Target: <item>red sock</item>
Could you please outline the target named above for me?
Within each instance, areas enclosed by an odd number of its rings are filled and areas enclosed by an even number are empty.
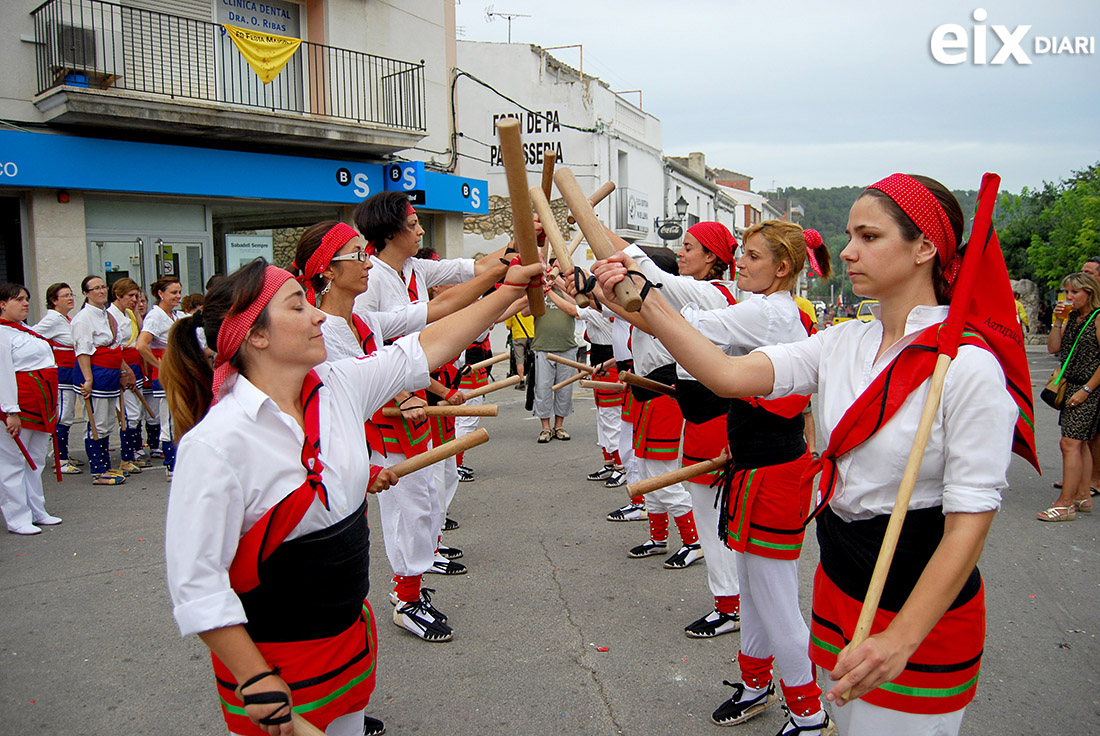
[[[640,506],[644,506],[644,495],[638,495],[631,498],[631,503]]]
[[[669,519],[667,513],[651,513],[647,514],[650,528],[650,536],[653,541],[660,542],[666,542],[668,538]]]
[[[461,466],[462,465],[464,464],[463,459],[464,461],[464,452],[459,452],[456,456],[457,465]]]
[[[605,448],[601,448],[605,465],[609,465],[612,464],[612,455]]]
[[[738,662],[741,673],[742,681],[746,686],[756,689],[765,688],[772,679],[772,665],[774,657],[763,659],[749,656],[739,651],[738,656]]]
[[[611,456],[615,466],[622,468],[622,463],[619,452],[617,450],[613,452],[612,451]]]
[[[733,595],[731,596],[715,596],[715,610],[727,614],[738,614],[740,609],[740,595]]]
[[[803,717],[810,716],[822,710],[822,704],[820,699],[822,691],[816,682],[816,678],[803,685],[795,686],[788,686],[781,679],[780,684],[788,707],[793,715]]]
[[[393,580],[395,584],[395,591],[399,600],[403,602],[414,602],[420,600],[421,579],[421,575],[413,576],[406,576],[394,575]]]
[[[678,528],[681,539],[684,544],[694,544],[698,543],[699,539],[695,523],[693,511],[690,511],[675,518],[675,522]]]

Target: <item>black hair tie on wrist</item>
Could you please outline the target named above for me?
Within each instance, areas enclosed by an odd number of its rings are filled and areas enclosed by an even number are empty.
[[[576,291],[580,294],[588,295],[592,293],[597,283],[596,277],[587,274],[580,268],[574,266],[574,279]]]
[[[259,724],[265,726],[274,726],[289,722],[292,718],[290,710],[290,699],[288,693],[281,691],[269,691],[250,694],[244,694],[244,689],[251,686],[268,677],[279,674],[279,668],[261,673],[251,678],[241,685],[240,689],[244,706],[257,705],[279,705],[279,707],[266,717],[258,719]],[[275,715],[284,709],[288,712],[284,715]]]

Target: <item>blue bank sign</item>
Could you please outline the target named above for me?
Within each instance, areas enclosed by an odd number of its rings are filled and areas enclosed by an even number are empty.
[[[0,130],[0,187],[55,188],[95,191],[354,204],[379,191],[394,189],[420,193],[418,204],[430,210],[483,214],[488,213],[488,182],[427,171],[419,161],[385,165],[380,164],[86,138],[74,136]],[[386,169],[396,166],[398,178],[392,181]]]

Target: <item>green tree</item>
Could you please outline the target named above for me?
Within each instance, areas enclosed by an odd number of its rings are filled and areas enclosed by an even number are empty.
[[[1100,253],[1100,164],[1095,164],[1087,169],[1076,173],[1061,188],[1053,202],[1044,208],[1037,218],[1039,227],[1032,234],[1027,252],[1029,262],[1038,281],[1054,289],[1066,274],[1077,271],[1085,260]]]

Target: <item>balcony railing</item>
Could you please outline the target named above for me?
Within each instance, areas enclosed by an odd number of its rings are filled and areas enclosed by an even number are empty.
[[[221,25],[94,0],[50,0],[33,11],[37,49],[37,87],[40,94],[61,86],[122,90],[180,100],[195,100],[258,108],[276,112],[323,116],[413,131],[425,131],[424,66],[417,64],[304,41],[279,75],[266,86],[258,78]]]

